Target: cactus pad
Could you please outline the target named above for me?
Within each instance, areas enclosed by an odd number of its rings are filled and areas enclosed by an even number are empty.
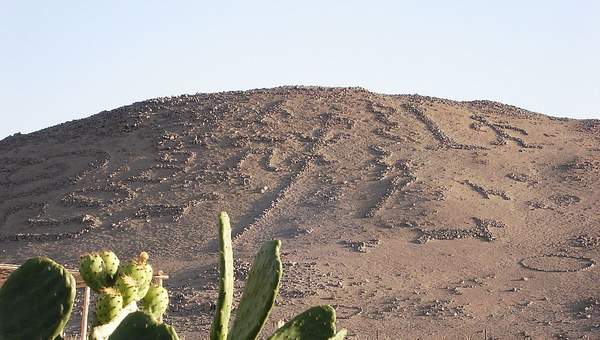
[[[268,340],[299,340],[303,339],[320,340],[343,340],[347,330],[342,330],[336,334],[335,318],[335,310],[330,306],[326,305],[313,307],[295,317],[274,333]]]
[[[233,257],[231,235],[231,230],[229,217],[226,212],[221,212],[219,216],[220,256],[220,268],[219,293],[216,310],[216,314],[211,326],[210,335],[210,340],[224,340],[227,338],[228,328],[233,298],[234,281],[233,272]]]
[[[118,258],[114,252],[105,250],[99,253],[104,263],[106,273],[111,281],[114,281],[120,262]]]
[[[118,289],[123,298],[123,305],[128,305],[136,299],[138,290],[137,282],[129,276],[121,274],[117,276],[114,287]]]
[[[140,310],[146,313],[156,319],[159,320],[168,308],[169,300],[168,291],[164,287],[157,285],[152,285],[149,289],[146,295],[140,302]]]
[[[347,330],[345,329],[343,329],[341,330],[332,337],[328,339],[330,340],[344,340],[347,334]]]
[[[79,271],[81,276],[89,287],[95,292],[99,293],[102,288],[107,286],[108,276],[106,272],[104,262],[102,258],[98,253],[94,253],[82,255],[79,267]]]
[[[276,298],[282,273],[282,266],[279,255],[279,251],[281,243],[279,240],[267,241],[261,248],[257,255],[251,268],[231,331],[227,338],[231,340],[253,340],[257,338],[268,316]]]
[[[111,340],[129,340],[133,339],[140,340],[178,340],[179,338],[173,327],[165,324],[159,324],[145,313],[138,311],[130,314],[125,318],[108,339]]]
[[[0,290],[0,339],[53,339],[57,338],[70,318],[75,297],[76,289],[75,278],[63,267],[50,259],[42,257],[37,257],[28,260],[11,274]]]
[[[123,307],[123,298],[117,289],[112,288],[104,288],[99,295],[95,303],[95,312],[96,320],[101,324],[105,324],[109,322],[118,315]]]
[[[139,256],[135,258],[128,263],[123,265],[119,269],[119,273],[132,277],[137,283],[138,289],[135,299],[137,301],[143,298],[146,294],[150,286],[151,281],[153,276],[153,270],[151,266],[147,263],[148,258],[148,254],[145,252],[141,252]]]

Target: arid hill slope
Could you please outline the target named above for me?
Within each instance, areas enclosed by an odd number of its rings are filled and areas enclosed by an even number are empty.
[[[551,118],[511,106],[485,101],[461,102],[411,95],[382,95],[355,88],[287,88],[193,95],[149,100],[25,135],[12,136],[0,142],[0,262],[17,263],[33,255],[45,254],[75,268],[81,253],[109,247],[125,258],[147,249],[155,266],[169,273],[172,302],[167,320],[189,339],[203,338],[209,326],[217,293],[216,213],[228,210],[234,224],[238,287],[261,241],[274,238],[283,240],[284,284],[268,326],[271,330],[277,319],[286,319],[315,304],[331,304],[337,307],[339,322],[355,339],[450,339],[483,338],[484,331],[498,338],[600,337],[600,273],[593,265],[600,256],[600,122]]]

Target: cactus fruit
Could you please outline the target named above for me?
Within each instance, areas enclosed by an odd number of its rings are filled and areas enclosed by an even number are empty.
[[[160,319],[167,309],[169,301],[168,292],[164,287],[157,285],[152,285],[149,289],[146,295],[140,302],[140,310],[146,313],[151,316],[157,320],[161,320]]]
[[[335,319],[335,311],[331,306],[325,305],[323,306],[315,306],[300,314],[277,330],[268,340],[299,340],[303,339],[320,340],[343,340],[346,334],[345,328],[336,334]]]
[[[248,278],[238,309],[234,323],[228,337],[231,340],[252,340],[256,339],[266,320],[274,303],[278,292],[282,271],[282,264],[280,260],[279,251],[281,243],[279,240],[275,240],[266,242],[259,251],[250,270]]]
[[[139,311],[130,314],[126,317],[110,336],[108,340],[129,340],[133,339],[140,340],[179,340],[179,338],[173,327],[165,324],[160,324],[148,315]]]
[[[123,298],[123,305],[129,305],[132,301],[136,300],[138,289],[137,283],[132,277],[122,274],[117,276],[114,287],[119,291]]]
[[[119,292],[119,291],[111,287],[102,289],[96,301],[95,306],[95,313],[96,319],[99,324],[105,324],[111,321],[115,317],[116,317],[123,307],[123,298]]]
[[[70,317],[73,307],[76,290],[75,278],[64,267],[45,257],[37,257],[28,260],[11,274],[0,290],[0,339],[55,339],[59,336]]]
[[[133,259],[128,263],[120,267],[119,270],[120,273],[131,277],[137,282],[138,290],[135,300],[138,301],[142,299],[146,294],[149,288],[153,273],[152,267],[147,263],[148,258],[148,254],[145,252],[141,252],[139,256]]]
[[[234,279],[233,272],[233,257],[231,235],[231,230],[229,217],[226,212],[221,212],[219,216],[220,270],[219,293],[216,310],[216,314],[211,326],[210,335],[210,340],[224,340],[227,338],[228,328],[233,298],[233,283]]]
[[[99,254],[101,257],[104,263],[105,269],[105,271],[111,281],[114,281],[120,262],[118,258],[114,252],[105,250],[106,251],[101,251]]]
[[[82,256],[80,262],[79,271],[82,277],[88,286],[93,290],[98,293],[100,292],[102,288],[106,287],[108,283],[108,278],[105,267],[104,262],[102,258],[99,254],[95,253],[90,253]]]

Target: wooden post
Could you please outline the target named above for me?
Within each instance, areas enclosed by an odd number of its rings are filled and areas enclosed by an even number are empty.
[[[86,286],[84,289],[84,294],[82,311],[81,322],[80,328],[81,328],[80,340],[87,340],[88,317],[89,306],[90,302],[90,288]]]

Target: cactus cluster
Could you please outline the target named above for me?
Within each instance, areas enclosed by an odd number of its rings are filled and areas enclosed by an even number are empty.
[[[82,256],[79,268],[80,274],[88,286],[98,294],[94,305],[94,327],[100,331],[92,332],[94,338],[105,338],[104,329],[114,329],[117,325],[108,325],[122,319],[127,320],[126,315],[122,315],[124,312],[128,314],[138,309],[157,322],[161,319],[168,306],[169,299],[167,290],[161,286],[152,284],[153,270],[148,261],[149,256],[147,252],[142,252],[130,261],[122,264],[117,256],[111,251],[101,251],[103,252],[86,254]],[[134,309],[125,307],[135,304]],[[96,337],[95,334],[104,334]]]
[[[280,258],[280,250],[281,242],[277,240],[266,242],[259,251],[251,267],[244,291],[237,310],[237,314],[230,331],[227,324],[231,311],[233,291],[233,258],[231,242],[231,230],[229,218],[226,212],[222,212],[219,216],[220,256],[221,273],[220,278],[220,289],[216,314],[211,327],[210,340],[252,340],[257,339],[274,304],[277,295],[282,274],[282,264]],[[336,333],[335,318],[335,310],[329,306],[317,306],[306,311],[285,324],[274,334],[268,339],[277,340],[302,340],[306,339],[343,340],[346,334],[344,329]]]
[[[36,339],[51,340],[59,338],[70,317],[73,307],[76,291],[76,285],[75,278],[63,267],[50,259],[43,257],[37,257],[28,260],[12,273],[0,289],[0,339]]]
[[[280,258],[280,250],[281,242],[277,240],[266,242],[259,251],[252,265],[237,311],[233,325],[229,328],[234,293],[233,258],[230,221],[227,213],[221,212],[219,217],[220,270],[219,291],[215,317],[212,322],[209,336],[209,340],[254,340],[258,338],[277,297],[282,273],[282,264]],[[154,339],[177,340],[178,338],[173,328],[156,322],[156,315],[162,314],[167,307],[168,295],[164,287],[152,286],[148,290],[144,298],[139,301],[141,312],[130,313],[112,334],[108,340],[134,339]],[[345,328],[336,333],[335,310],[329,305],[313,307],[300,314],[281,327],[267,339],[276,340],[343,340],[347,333]]]
[[[167,290],[161,286],[152,284],[153,271],[148,262],[148,254],[144,252],[125,264],[121,264],[117,256],[111,250],[82,255],[79,271],[88,286],[98,294],[95,304],[95,327],[90,339],[102,339],[115,340],[130,339],[179,340],[174,328],[160,321],[168,306],[169,299]],[[64,268],[48,258],[33,258],[26,262],[14,272],[0,289],[0,339],[31,339],[54,340],[61,339],[61,333],[71,314],[75,296],[75,278]],[[280,254],[281,242],[277,240],[266,242],[259,251],[251,267],[232,327],[229,328],[233,299],[233,258],[230,221],[226,212],[219,214],[220,258],[221,273],[216,313],[209,335],[210,340],[254,340],[258,338],[277,297],[282,273]],[[335,311],[331,306],[314,306],[281,326],[268,340],[343,340],[346,335],[346,329],[336,332]]]

